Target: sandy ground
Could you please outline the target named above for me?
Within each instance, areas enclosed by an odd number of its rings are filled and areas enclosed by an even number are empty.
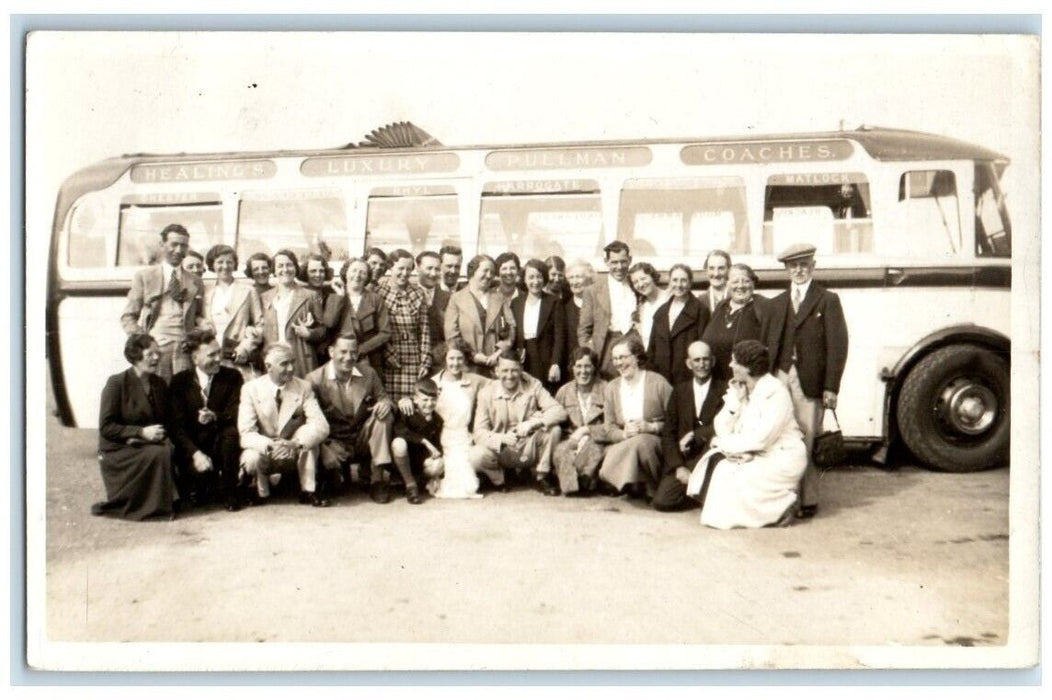
[[[89,506],[104,495],[95,455],[96,431],[66,429],[49,417],[47,480],[47,637],[52,641],[171,641],[732,643],[977,646],[1005,644],[1008,620],[1008,470],[969,475],[936,474],[909,466],[886,470],[860,463],[825,473],[821,511],[814,520],[785,529],[717,531],[700,526],[697,511],[664,515],[625,498],[552,499],[527,489],[471,501],[430,501],[415,507],[401,499],[380,507],[359,492],[322,511],[288,500],[231,514],[219,509],[194,512],[172,522],[131,523],[90,516]]]

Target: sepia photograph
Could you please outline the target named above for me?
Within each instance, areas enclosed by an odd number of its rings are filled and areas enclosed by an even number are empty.
[[[50,30],[29,33],[25,46],[27,652],[31,669],[75,671],[914,669],[1026,668],[1039,661],[1038,355],[1040,343],[1040,38],[1035,35]]]

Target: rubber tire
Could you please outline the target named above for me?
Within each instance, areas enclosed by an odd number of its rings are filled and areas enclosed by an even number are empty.
[[[976,345],[957,344],[937,349],[925,357],[913,367],[905,379],[898,400],[896,413],[899,431],[907,447],[924,466],[937,471],[960,473],[975,472],[1008,464],[1010,431],[1010,386],[1008,362],[993,351]],[[1000,400],[1000,410],[994,424],[984,437],[969,444],[959,444],[941,435],[934,417],[933,404],[939,391],[950,381],[959,376],[979,376]]]

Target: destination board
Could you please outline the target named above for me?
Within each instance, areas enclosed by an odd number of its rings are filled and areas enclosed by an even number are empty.
[[[646,165],[650,163],[652,158],[651,150],[647,147],[598,147],[547,149],[513,149],[493,151],[486,156],[486,166],[494,171],[511,170],[627,167]]]
[[[426,173],[442,173],[456,171],[460,165],[460,157],[454,153],[423,153],[425,154],[355,155],[325,156],[306,158],[300,168],[302,175],[310,177],[415,174]]]
[[[688,165],[744,164],[814,161],[835,161],[848,159],[854,153],[854,145],[849,141],[840,139],[799,142],[766,142],[744,143],[702,144],[685,146],[681,151],[682,162]]]
[[[132,167],[130,175],[132,181],[136,183],[157,183],[226,180],[265,179],[273,177],[277,171],[276,164],[271,160],[236,160],[232,161],[219,161],[139,164]]]

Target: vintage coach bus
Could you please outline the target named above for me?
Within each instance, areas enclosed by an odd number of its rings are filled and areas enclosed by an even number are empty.
[[[49,363],[59,416],[66,425],[95,426],[101,383],[123,365],[119,318],[134,270],[153,261],[162,227],[178,221],[191,231],[191,246],[202,253],[220,241],[236,248],[242,261],[255,252],[328,250],[334,266],[372,246],[420,251],[454,242],[467,256],[512,250],[524,257],[586,258],[602,272],[601,246],[616,238],[630,244],[635,257],[666,270],[674,261],[690,261],[700,289],[704,254],[719,247],[758,271],[761,293],[776,294],[787,282],[774,255],[790,242],[807,241],[818,246],[818,280],[840,294],[850,328],[850,352],[838,412],[845,437],[877,445],[879,459],[900,438],[921,462],[938,469],[961,472],[1005,464],[1008,452],[1011,255],[1010,223],[1000,182],[1009,160],[989,149],[936,135],[880,128],[789,135],[508,146],[445,147],[429,139],[427,145],[402,144],[392,126],[385,139],[331,150],[179,155],[130,155],[106,160],[70,176],[58,194],[51,247],[47,317]]]

